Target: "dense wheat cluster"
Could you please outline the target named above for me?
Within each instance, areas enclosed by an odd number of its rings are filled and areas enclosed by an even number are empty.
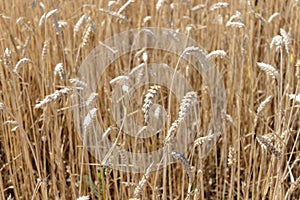
[[[0,199],[160,199],[252,199],[259,200],[300,199],[300,87],[300,0],[229,0],[225,2],[198,0],[160,0],[156,1],[136,0],[98,0],[49,0],[39,1],[3,0],[0,4],[0,172]],[[80,80],[77,75],[80,66],[92,50],[108,38],[123,31],[147,27],[161,27],[170,29],[175,34],[182,33],[195,40],[205,51],[206,57],[218,70],[224,82],[226,93],[226,109],[222,113],[222,134],[210,128],[212,105],[206,83],[200,73],[186,61],[179,61],[180,56],[161,51],[142,49],[128,53],[109,66],[97,84],[97,89],[83,102],[76,104],[73,100],[75,93],[88,87],[85,80]],[[124,133],[127,129],[112,119],[113,91],[127,90],[130,84],[125,74],[136,66],[154,62],[165,63],[188,80],[194,91],[184,94],[182,99],[178,99],[165,87],[153,84],[143,85],[130,95],[130,108],[120,108],[139,123],[145,133],[150,124],[156,134],[149,138],[134,138]],[[93,156],[83,145],[82,134],[91,134],[96,120],[103,129],[103,135],[122,151],[119,158],[127,164],[126,152],[148,152],[168,145],[170,155],[176,162],[154,171],[152,164],[142,173],[120,171]],[[194,139],[186,153],[173,149],[173,138],[183,130],[188,137],[193,134]],[[73,108],[87,109],[88,113],[82,120],[83,126],[81,130],[77,128]],[[211,149],[203,156],[203,145],[215,142]],[[135,78],[139,79],[148,78],[141,71]],[[187,124],[193,116],[199,123]],[[171,82],[173,77],[161,77]],[[114,159],[108,155],[105,160]],[[115,48],[107,46],[113,52]]]

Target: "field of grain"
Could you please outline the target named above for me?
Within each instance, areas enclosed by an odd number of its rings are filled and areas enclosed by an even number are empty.
[[[300,199],[300,87],[300,0],[228,0],[223,2],[200,0],[160,0],[156,1],[136,0],[97,1],[93,0],[49,0],[39,1],[3,0],[0,4],[0,172],[0,199],[137,199],[249,199],[262,200]],[[76,103],[74,96],[84,90],[85,80],[78,78],[78,72],[82,64],[92,50],[103,43],[106,39],[125,31],[147,27],[166,28],[173,31],[175,39],[177,32],[193,39],[202,47],[207,59],[223,80],[226,102],[222,111],[221,136],[208,126],[213,116],[213,106],[205,79],[187,60],[179,62],[180,56],[159,50],[143,49],[132,50],[112,63],[97,82],[97,90],[84,102]],[[133,152],[149,152],[168,145],[176,132],[184,131],[188,134],[193,134],[193,140],[186,152],[169,151],[170,155],[177,161],[157,170],[147,170],[137,173],[117,169],[97,158],[85,146],[82,135],[95,120],[100,125],[109,140],[124,151]],[[130,108],[121,106],[113,109],[115,97],[112,84],[139,64],[165,63],[187,80],[195,91],[188,93],[181,99],[177,99],[167,88],[158,84],[146,84],[136,89],[130,98]],[[112,118],[114,111],[122,121],[125,112],[139,123],[162,128],[151,138],[137,139],[124,133],[127,127]],[[190,122],[187,113],[194,101],[198,101],[196,114],[197,122],[183,127],[183,122]],[[160,110],[165,109],[166,113],[159,113],[166,121],[149,117],[154,111],[150,109],[154,103]],[[73,111],[78,108],[89,111],[85,118],[76,118]],[[179,84],[171,78],[161,75],[160,79],[172,82],[181,89]],[[216,139],[207,153],[203,145],[209,144]],[[121,84],[120,93],[128,87]],[[141,74],[142,80],[147,78],[146,74]],[[89,133],[98,129],[93,126]],[[120,160],[127,160],[120,154]],[[83,128],[77,128],[82,122]]]

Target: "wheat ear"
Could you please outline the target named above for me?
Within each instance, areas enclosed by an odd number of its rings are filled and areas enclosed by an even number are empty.
[[[188,92],[183,98],[180,105],[180,109],[178,118],[174,121],[168,131],[167,135],[165,139],[165,144],[169,144],[174,137],[175,135],[175,133],[181,124],[184,120],[186,116],[189,112],[191,108],[197,101],[197,93],[193,91],[192,92]]]
[[[193,176],[192,169],[188,161],[184,155],[176,151],[172,151],[171,154],[173,158],[180,161],[184,167],[186,171],[189,178],[188,195],[187,199],[188,198],[191,191],[192,183],[194,178]]]
[[[263,148],[270,152],[278,158],[282,157],[281,156],[281,152],[272,144],[271,139],[265,136],[263,136],[257,135],[256,138],[257,140]]]
[[[48,95],[41,101],[39,103],[35,105],[35,108],[40,108],[45,106],[52,102],[54,102],[66,96],[70,95],[73,91],[73,89],[69,88],[64,88],[60,90],[57,90],[53,93],[49,95]]]
[[[144,113],[144,119],[145,123],[149,123],[149,111],[151,107],[153,104],[153,100],[157,94],[158,94],[161,87],[157,85],[154,85],[153,87],[152,85],[145,96],[144,103],[142,109],[142,110]]]

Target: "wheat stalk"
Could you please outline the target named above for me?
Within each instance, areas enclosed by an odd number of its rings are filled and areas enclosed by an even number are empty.
[[[6,48],[4,53],[5,59],[4,60],[4,64],[10,69],[12,69],[11,55],[11,51],[7,48]]]
[[[65,72],[63,66],[63,64],[61,63],[59,63],[55,66],[54,75],[57,75],[58,74],[61,80],[65,80]]]
[[[24,17],[21,17],[17,19],[16,24],[20,24],[19,23],[29,32],[34,35],[34,31],[24,22]]]
[[[45,41],[44,42],[42,52],[42,60],[45,61],[46,60],[47,52],[48,54],[49,45],[49,41],[47,40]]]
[[[135,187],[134,192],[134,197],[138,199],[139,199],[140,196],[146,184],[148,179],[149,179],[150,174],[153,168],[153,163],[151,163],[149,167],[146,169],[146,173],[144,174],[142,178],[139,182],[137,186]]]
[[[229,20],[227,21],[226,25],[227,27],[230,26],[237,28],[244,28],[245,26],[245,25],[242,18],[241,13],[238,11],[236,11],[236,14],[231,16]],[[237,21],[234,21],[235,20]]]
[[[288,33],[283,29],[281,27],[280,31],[281,37],[282,35],[282,40],[285,46],[286,51],[289,55],[290,52],[291,44],[291,37],[290,33]]]
[[[199,10],[204,8],[207,6],[203,4],[197,4],[197,5],[192,7],[191,10],[193,12],[199,11]]]
[[[271,50],[275,45],[276,47],[276,51],[278,51],[282,46],[284,42],[283,41],[283,37],[281,35],[277,35],[273,37],[271,42],[270,45]]]
[[[213,135],[207,135],[209,136],[200,137],[196,139],[193,143],[194,148],[196,148],[198,146],[202,145],[208,141],[210,141],[214,138],[212,137],[216,137]],[[212,132],[211,130],[208,132]]]
[[[269,17],[268,22],[269,23],[271,23],[275,17],[280,16],[280,13],[276,12],[274,13]]]
[[[217,57],[221,57],[222,58],[226,56],[228,54],[223,50],[213,50],[215,51],[211,51],[206,57],[209,59],[212,59]]]
[[[58,12],[58,9],[54,9],[50,11],[46,14],[45,19],[47,20],[48,19]]]
[[[271,101],[273,99],[273,95],[270,95],[270,96],[265,99],[265,100],[261,102],[257,109],[256,115],[254,121],[254,127],[256,127],[257,123],[258,117],[260,114],[264,109]]]
[[[124,15],[120,14],[119,14],[116,12],[112,11],[108,11],[101,8],[99,8],[99,11],[105,13],[109,15],[117,18],[122,20],[123,21],[127,21],[127,19]]]
[[[117,14],[121,14],[131,3],[135,2],[135,0],[128,0],[127,2],[123,4],[123,5],[117,12]]]
[[[75,78],[71,78],[73,79],[69,79],[69,82],[74,84],[78,87],[86,88],[87,87],[87,83],[83,81],[79,80]]]
[[[91,25],[89,24],[87,24],[85,31],[83,35],[82,42],[82,47],[85,47],[87,44],[90,37],[90,35],[93,31],[93,29]]]
[[[276,68],[271,65],[261,62],[257,62],[258,67],[269,75],[273,78],[274,78],[278,79],[279,77],[279,73]]]
[[[236,158],[236,152],[234,148],[235,147],[230,146],[229,149],[227,162],[228,166],[234,165],[237,161]]]
[[[14,71],[17,72],[18,72],[19,69],[22,64],[27,63],[32,63],[32,60],[28,58],[23,58],[19,60],[15,66]]]
[[[227,21],[226,26],[229,26],[237,28],[245,28],[245,24],[241,22],[228,22]]]
[[[257,115],[259,115],[263,110],[266,106],[267,105],[270,103],[273,98],[273,95],[270,95],[270,96],[265,99],[265,100],[261,102],[257,109]]]
[[[144,119],[145,123],[149,123],[150,118],[149,113],[149,111],[151,107],[153,104],[153,100],[157,94],[158,94],[161,87],[158,85],[153,85],[155,86],[150,86],[150,88],[145,96],[144,103],[142,107],[142,111],[144,112]]]
[[[192,169],[188,161],[184,155],[176,151],[172,151],[171,154],[171,156],[175,159],[180,161],[184,167],[186,171],[189,178],[188,194],[187,198],[188,198],[191,191],[192,184],[194,177],[192,171]]]
[[[175,133],[181,124],[185,119],[186,115],[188,114],[191,109],[191,108],[197,101],[197,93],[193,91],[191,91],[186,94],[181,101],[179,115],[177,119],[172,123],[168,131],[167,135],[165,139],[165,144],[169,144],[174,137],[175,135]]]
[[[98,93],[91,93],[87,100],[86,99],[85,105],[87,106],[91,106],[94,102],[96,99],[97,96],[98,98]]]
[[[82,15],[76,23],[73,29],[73,33],[75,37],[79,31],[79,30],[81,27],[84,21],[87,17],[85,13],[84,15]]]
[[[278,158],[282,157],[281,156],[281,153],[272,143],[270,138],[269,137],[257,135],[256,138],[260,145],[265,149],[273,154]]]
[[[57,90],[53,93],[49,95],[48,95],[41,101],[39,103],[35,105],[35,108],[40,108],[45,106],[52,102],[54,102],[66,96],[70,95],[73,91],[73,89],[69,88],[64,88],[60,90]]]
[[[212,11],[217,10],[215,9],[225,8],[229,6],[229,3],[225,2],[219,2],[217,3],[212,5],[209,10]]]
[[[83,127],[84,133],[87,133],[88,129],[91,127],[92,123],[96,117],[97,112],[97,108],[93,108],[90,110],[89,111],[85,117],[83,123]]]
[[[28,46],[31,40],[31,37],[29,36],[28,35],[24,43],[22,51],[22,57],[26,57],[25,56],[27,52]]]

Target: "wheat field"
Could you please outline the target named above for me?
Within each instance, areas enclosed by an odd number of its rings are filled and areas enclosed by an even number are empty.
[[[259,200],[300,199],[300,89],[300,0],[229,0],[225,2],[198,0],[160,0],[156,1],[136,0],[97,1],[93,0],[51,0],[39,1],[3,0],[0,4],[0,115],[0,199],[184,199],[252,199]],[[131,51],[109,66],[97,84],[97,90],[91,94],[83,106],[74,102],[75,91],[82,89],[86,83],[78,78],[78,71],[90,52],[108,38],[131,29],[141,29],[148,27],[166,28],[184,34],[197,42],[205,52],[206,57],[218,71],[223,81],[226,94],[226,109],[222,113],[222,133],[215,133],[209,126],[213,107],[204,78],[186,61],[178,62],[179,56],[170,53],[145,49]],[[86,107],[89,112],[89,118],[85,118],[83,132],[89,125],[90,121],[98,121],[108,138],[118,146],[129,152],[150,151],[168,145],[176,132],[185,130],[182,124],[189,121],[188,111],[198,98],[196,121],[193,141],[186,152],[169,152],[176,162],[157,170],[146,170],[142,173],[121,171],[103,163],[84,147],[80,129],[76,128],[77,122],[72,109]],[[138,65],[152,62],[165,63],[189,81],[194,91],[186,94],[182,99],[178,99],[165,87],[154,84],[142,85],[132,94],[130,108],[120,107],[141,124],[151,124],[154,128],[163,126],[153,138],[136,139],[123,133],[124,129],[112,117],[114,96],[112,83]],[[201,146],[214,139],[207,134],[218,135],[216,142],[206,154],[202,156]],[[165,121],[148,118],[157,112],[150,107],[155,104],[158,111],[164,109],[169,111],[159,115],[166,116]],[[163,76],[159,78],[172,82],[172,78]]]

